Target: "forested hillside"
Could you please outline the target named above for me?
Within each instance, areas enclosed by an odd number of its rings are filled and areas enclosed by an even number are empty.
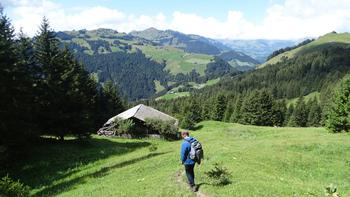
[[[272,65],[268,65],[262,68],[239,75],[224,78],[218,84],[199,90],[193,91],[191,98],[181,98],[170,101],[160,101],[154,102],[151,104],[186,120],[193,116],[193,122],[210,119],[261,125],[284,125],[297,126],[318,125],[323,124],[324,111],[327,107],[331,93],[336,85],[346,74],[350,73],[350,45],[343,43],[332,42],[321,44],[324,37],[294,49],[301,51],[302,47],[304,52],[290,58],[285,58]],[[321,93],[320,99],[315,98],[306,102],[301,97],[316,92]],[[295,104],[291,104],[287,106],[286,99],[298,98]],[[331,37],[339,40],[341,39],[346,41],[342,33],[337,38],[336,34]],[[315,46],[312,48],[304,49],[309,45]],[[260,113],[264,114],[259,120],[258,116]],[[265,109],[259,113],[256,110],[258,109]],[[263,119],[270,116],[270,120]]]
[[[221,77],[229,71],[244,70],[252,69],[258,62],[252,58],[242,53],[237,53],[233,51],[224,52],[228,48],[216,41],[193,35],[187,35],[177,32],[169,30],[165,31],[160,31],[153,28],[140,32],[134,32],[127,34],[108,29],[100,29],[88,31],[84,30],[64,32],[58,32],[57,35],[63,43],[62,45],[66,45],[75,52],[78,59],[84,63],[89,72],[93,73],[96,78],[101,84],[107,80],[111,80],[118,84],[119,88],[125,97],[131,101],[149,98],[155,94],[159,95],[165,93],[173,88],[188,82],[203,83],[210,79]],[[211,73],[213,66],[218,65],[216,55],[223,55],[222,59],[230,63],[231,67],[221,71],[222,67],[215,68],[215,73]]]

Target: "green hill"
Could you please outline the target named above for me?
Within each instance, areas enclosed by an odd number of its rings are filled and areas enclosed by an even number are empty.
[[[195,168],[197,185],[200,185],[200,193],[209,196],[272,196],[324,196],[325,187],[331,184],[336,185],[340,196],[350,196],[350,187],[348,179],[350,175],[349,166],[350,150],[350,134],[332,134],[321,128],[281,128],[246,126],[211,121],[199,123],[199,130],[191,133],[204,145],[205,159],[202,165]],[[179,160],[179,151],[180,141],[168,142],[157,139],[126,139],[110,138],[93,136],[90,140],[83,142],[71,139],[61,143],[44,143],[32,147],[30,152],[24,156],[19,157],[14,164],[10,166],[5,171],[31,187],[31,195],[36,196],[132,196],[195,196],[186,186],[182,167]],[[231,172],[231,184],[221,187],[212,185],[204,173],[213,168],[213,163],[219,163]],[[154,152],[149,151],[151,144],[159,148]],[[4,169],[0,169],[2,175]]]
[[[170,30],[164,31],[149,29],[142,32],[128,34],[109,29],[99,29],[95,30],[86,30],[57,32],[57,36],[62,42],[62,46],[66,46],[74,51],[79,61],[83,62],[89,72],[92,73],[99,83],[103,83],[107,80],[111,80],[118,85],[121,93],[127,98],[132,101],[146,99],[159,94],[166,93],[165,89],[169,90],[175,88],[169,84],[180,85],[185,82],[205,83],[209,79],[217,78],[240,69],[243,70],[248,70],[255,66],[257,63],[254,59],[242,53],[228,52],[230,53],[223,52],[226,48],[219,42],[195,35],[187,35]],[[224,55],[223,59],[227,59],[231,66],[230,68],[220,66],[217,62],[216,57],[217,53]],[[164,39],[172,38],[172,43],[166,43]],[[155,81],[159,82],[157,85]]]
[[[342,33],[338,34],[338,33],[334,32],[330,33],[320,37],[314,41],[303,46],[297,48],[290,51],[285,52],[276,56],[264,63],[257,67],[260,68],[264,67],[267,65],[271,64],[275,64],[284,60],[285,59],[289,59],[303,54],[308,53],[322,49],[332,46],[344,46],[349,47],[350,41],[350,33]]]

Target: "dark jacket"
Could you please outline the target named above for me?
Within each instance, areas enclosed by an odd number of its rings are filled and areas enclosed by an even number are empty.
[[[191,143],[197,139],[190,137],[186,138],[185,138],[183,142],[182,142],[180,155],[181,157],[182,164],[187,165],[191,165],[195,164],[195,161],[191,159],[190,158],[190,153],[189,155],[191,148]]]

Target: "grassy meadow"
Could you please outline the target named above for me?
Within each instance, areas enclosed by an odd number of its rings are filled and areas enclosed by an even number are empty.
[[[196,167],[196,181],[205,196],[324,196],[324,188],[332,183],[336,185],[340,196],[350,196],[350,133],[338,134],[329,133],[323,128],[280,128],[249,126],[211,121],[206,121],[197,125],[197,130],[190,133],[203,143],[205,154],[205,159],[202,165]],[[183,183],[179,183],[176,175],[183,170],[179,160],[179,150],[181,141],[168,142],[158,139],[123,139],[94,136],[89,140],[80,142],[74,139],[69,139],[62,143],[45,139],[30,152],[21,156],[6,171],[11,176],[17,178],[32,188],[31,192],[32,196],[95,196],[195,196]],[[214,163],[219,163],[232,173],[231,184],[224,186],[214,186],[204,173],[212,168]],[[152,145],[158,147],[156,151],[149,151]]]

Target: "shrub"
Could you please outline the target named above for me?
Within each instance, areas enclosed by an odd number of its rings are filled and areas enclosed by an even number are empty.
[[[7,175],[0,180],[0,196],[26,197],[29,196],[29,192],[30,188],[27,186],[26,186],[18,181],[14,181]]]
[[[119,120],[117,124],[118,124],[117,129],[117,133],[120,134],[130,134],[132,131],[135,125],[135,124],[132,120],[128,119],[124,120]]]
[[[149,148],[150,153],[151,152],[155,152],[158,148],[156,144],[152,144]]]
[[[172,139],[176,138],[178,130],[178,128],[173,120],[164,121],[159,119],[146,119],[145,122],[146,126],[147,126],[154,131],[157,131],[159,134],[167,139]]]
[[[186,129],[194,129],[196,122],[189,118],[186,117],[181,120],[181,125],[180,123],[181,128]]]
[[[211,180],[214,185],[221,186],[226,185],[231,183],[230,177],[231,179],[231,173],[224,167],[217,163],[215,163],[214,166],[214,168],[207,172],[204,173],[211,179]]]
[[[325,195],[327,196],[338,197],[339,195],[337,191],[337,187],[335,185],[331,184],[329,186],[325,187]]]

